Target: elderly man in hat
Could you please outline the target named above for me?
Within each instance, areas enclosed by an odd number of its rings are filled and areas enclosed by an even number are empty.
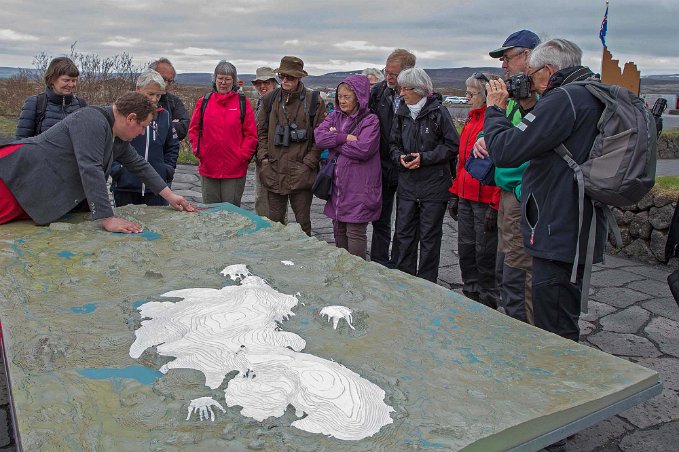
[[[502,304],[507,314],[515,318],[534,325],[532,297],[532,258],[524,248],[520,227],[521,219],[521,191],[523,174],[529,162],[526,162],[515,168],[495,168],[495,184],[502,189],[498,213],[489,208],[489,215],[497,215],[498,235],[498,254],[496,274],[501,280],[499,285]],[[539,36],[528,30],[520,30],[511,34],[498,49],[489,52],[489,56],[500,59],[507,78],[527,71],[529,57],[532,51],[540,42]],[[510,99],[506,107],[506,117],[515,125],[521,122],[522,118],[532,110],[537,100],[537,95],[531,90],[530,96],[519,99]],[[484,138],[480,138],[475,145],[475,154],[486,155]],[[449,208],[450,214],[457,216],[457,200],[452,198]]]
[[[321,150],[315,143],[313,132],[326,116],[326,106],[318,91],[313,91],[305,87],[300,78],[308,75],[300,58],[292,56],[284,56],[275,71],[281,80],[281,86],[263,96],[262,103],[257,116],[258,134],[257,160],[260,180],[268,192],[269,212],[268,217],[273,221],[284,223],[288,200],[295,215],[296,220],[307,235],[311,236],[311,224],[310,213],[313,194],[311,189],[317,173]]]

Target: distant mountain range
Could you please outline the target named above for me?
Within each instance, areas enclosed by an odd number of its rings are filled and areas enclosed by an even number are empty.
[[[496,67],[464,67],[458,68],[426,69],[436,87],[464,89],[466,80],[473,72],[484,72],[501,74],[501,70]],[[642,77],[641,84],[641,93],[675,93],[679,91],[679,73],[669,75],[650,75]],[[311,88],[320,88],[333,89],[348,75],[357,74],[362,71],[333,72],[317,76],[312,75],[304,78],[305,85]],[[182,73],[177,75],[177,82],[182,84],[210,86],[211,82],[211,73]],[[19,73],[21,69],[10,67],[0,67],[0,79],[6,79]],[[254,78],[254,74],[239,74],[239,78],[247,84]],[[33,69],[25,69],[30,72],[36,71]]]

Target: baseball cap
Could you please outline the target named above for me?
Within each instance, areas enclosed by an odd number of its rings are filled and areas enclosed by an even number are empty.
[[[532,49],[536,47],[540,43],[540,39],[534,32],[527,30],[520,30],[513,33],[508,37],[500,48],[499,48],[488,53],[493,58],[500,58],[506,50],[515,47],[522,47]]]

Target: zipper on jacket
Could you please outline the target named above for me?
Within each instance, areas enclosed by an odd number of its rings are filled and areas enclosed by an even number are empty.
[[[524,216],[528,225],[530,229],[530,234],[529,243],[532,247],[534,245],[535,237],[535,230],[539,221],[539,206],[536,199],[532,193],[530,193],[526,201],[526,205],[525,209]],[[532,206],[534,206],[535,212],[536,217],[534,222],[532,222],[532,213]]]
[[[146,130],[146,144],[145,155],[145,159],[148,163],[149,154],[149,150],[150,130],[151,124],[148,124]],[[145,184],[146,183],[142,182],[141,193],[143,197],[145,194]],[[152,123],[154,122],[153,120]]]

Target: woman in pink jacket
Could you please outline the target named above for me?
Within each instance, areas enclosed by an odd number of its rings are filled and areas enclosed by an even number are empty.
[[[248,164],[257,147],[257,131],[254,113],[249,101],[238,90],[238,80],[236,68],[229,62],[221,60],[216,67],[213,76],[213,91],[197,101],[189,129],[189,136],[194,154],[200,161],[198,171],[201,177],[203,203],[216,203],[227,202],[239,206],[243,195]]]

